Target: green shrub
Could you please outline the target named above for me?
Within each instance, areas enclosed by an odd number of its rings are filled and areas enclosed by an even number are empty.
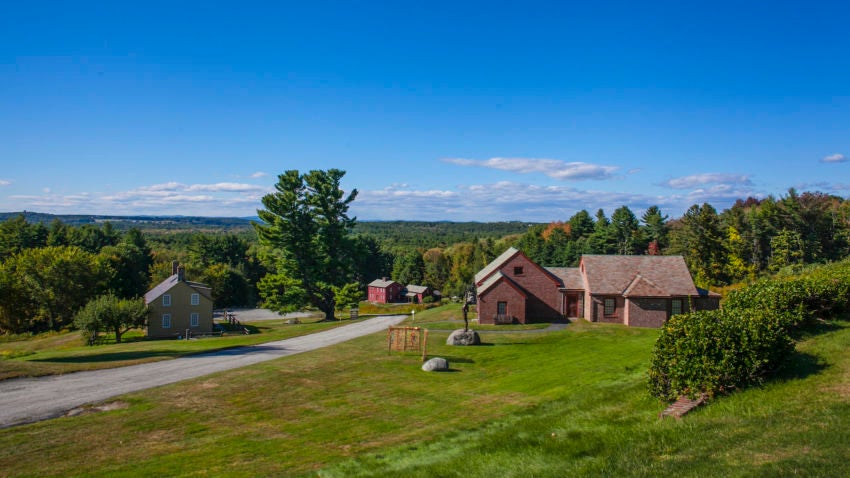
[[[649,388],[653,395],[665,400],[673,400],[682,395],[696,396],[703,393],[711,396],[762,382],[767,375],[777,368],[794,349],[784,318],[765,310],[754,309],[736,310],[723,309],[712,311],[702,311],[672,317],[663,328],[654,349],[649,372]]]

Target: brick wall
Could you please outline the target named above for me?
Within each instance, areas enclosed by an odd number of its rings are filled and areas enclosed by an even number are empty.
[[[503,274],[513,280],[528,292],[528,299],[526,303],[525,320],[528,322],[557,320],[563,317],[563,296],[558,289],[558,285],[552,277],[524,256],[519,254],[505,264],[500,270]],[[522,274],[517,274],[516,268],[522,268]]]
[[[662,326],[666,321],[669,316],[670,304],[670,299],[652,298],[639,298],[628,301],[628,323],[630,326],[643,327],[650,327],[657,328]]]
[[[526,301],[522,294],[511,285],[503,280],[494,286],[484,294],[479,296],[477,307],[478,319],[480,324],[493,324],[495,316],[497,313],[498,302],[507,302],[507,315],[513,318],[515,322],[526,323]]]

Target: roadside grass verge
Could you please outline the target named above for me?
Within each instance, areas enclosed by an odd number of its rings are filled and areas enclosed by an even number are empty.
[[[436,333],[429,355],[447,357],[453,371],[448,373],[423,373],[419,356],[386,353],[386,334],[379,333],[323,349],[121,397],[129,408],[41,422],[0,431],[0,470],[13,476],[270,476],[307,474],[343,460],[410,443],[428,441],[454,432],[474,430],[488,423],[579,390],[600,392],[620,383],[640,382],[657,331],[588,325],[549,334],[481,334],[486,345],[475,347],[444,346],[447,333]]]
[[[448,358],[452,372],[425,373],[417,356],[386,353],[385,334],[375,334],[328,348],[125,396],[127,408],[0,430],[0,474],[19,476],[390,476],[436,477],[548,476],[849,476],[850,464],[846,444],[850,438],[850,323],[836,322],[799,340],[797,353],[775,381],[719,399],[679,420],[657,418],[664,405],[648,395],[645,376],[657,330],[576,322],[563,331],[541,334],[482,334],[483,347],[452,347],[442,344],[447,334],[435,332],[429,355]]]
[[[84,345],[80,332],[53,333],[42,336],[25,337],[24,340],[0,342],[0,380],[18,377],[53,375],[88,370],[104,369],[169,359],[192,354],[285,339],[351,323],[351,319],[324,323],[318,318],[301,319],[301,324],[286,324],[284,319],[260,321],[242,324],[251,331],[250,335],[233,334],[220,337],[209,337],[190,340],[164,340],[146,339],[140,330],[127,332],[124,342],[91,346]]]

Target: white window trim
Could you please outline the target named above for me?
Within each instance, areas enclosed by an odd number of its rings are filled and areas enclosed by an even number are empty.
[[[172,300],[171,294],[164,294],[162,297],[162,305],[163,307],[167,307],[171,306],[172,302],[171,298]]]
[[[192,294],[191,295],[191,305],[195,306],[200,304],[200,296],[198,293],[194,293]]]
[[[162,328],[165,329],[170,329],[171,327],[171,314],[165,313],[167,314],[162,314]]]
[[[193,327],[198,327],[199,325],[199,313],[191,313],[190,316],[190,326]]]

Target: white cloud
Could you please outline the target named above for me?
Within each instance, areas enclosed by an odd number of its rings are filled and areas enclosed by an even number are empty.
[[[459,186],[452,190],[420,190],[396,187],[373,191],[362,191],[352,206],[352,213],[363,220],[382,220],[397,219],[420,220],[483,221],[517,220],[521,221],[544,222],[567,219],[580,210],[586,209],[593,213],[599,208],[604,208],[610,215],[616,208],[626,204],[638,211],[654,204],[662,204],[664,199],[644,195],[581,190],[563,186],[544,186],[506,181],[502,181],[490,184],[475,184]]]
[[[847,161],[847,159],[845,155],[836,153],[836,154],[829,155],[825,157],[821,160],[821,162],[828,163],[842,163]]]
[[[187,191],[197,191],[220,192],[256,192],[265,190],[265,188],[261,186],[246,184],[222,182],[223,183],[209,184],[197,184],[189,186],[184,189]]]
[[[5,186],[11,185],[12,183],[12,182],[8,180],[4,180],[0,179],[0,187]]]
[[[705,173],[670,179],[660,185],[674,189],[689,189],[713,184],[731,186],[729,185],[751,186],[752,182],[748,176],[744,175],[713,173]]]
[[[580,162],[566,162],[561,160],[528,158],[506,158],[496,157],[484,160],[479,160],[459,158],[443,158],[442,162],[463,166],[475,166],[524,174],[533,173],[542,173],[552,178],[564,181],[595,180],[611,179],[619,167],[606,166]]]
[[[262,178],[268,176],[268,173],[258,171],[250,175],[250,177],[255,179]]]

